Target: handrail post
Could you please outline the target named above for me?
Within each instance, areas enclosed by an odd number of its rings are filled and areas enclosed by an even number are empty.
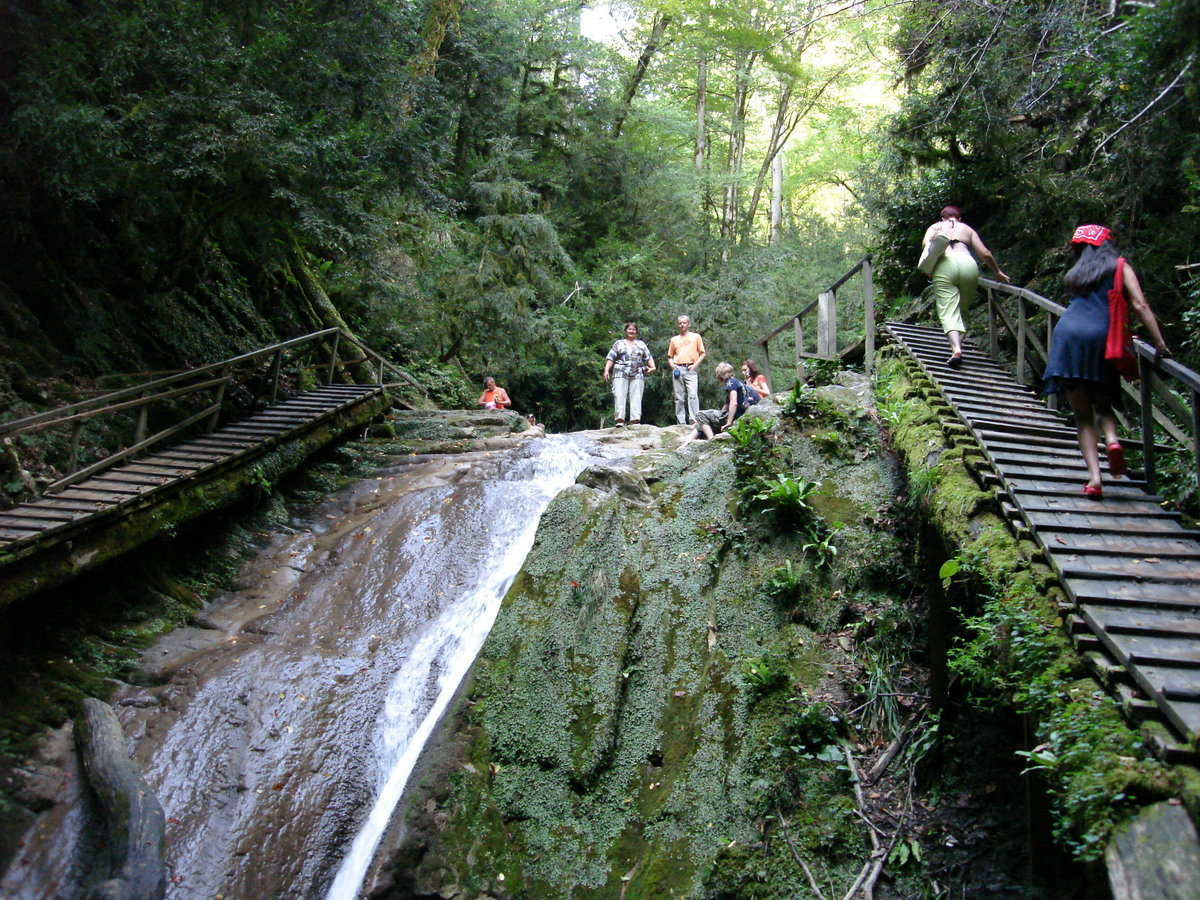
[[[339,345],[340,331],[333,333],[331,354],[326,384],[332,385],[335,370]]]
[[[988,323],[989,353],[993,359],[998,359],[999,354],[998,331],[998,315],[996,307],[997,301],[993,290],[990,286],[986,288],[988,309]]]
[[[818,319],[817,352],[818,356],[828,359],[837,357],[837,333],[836,292],[831,290],[821,293],[818,298]]]
[[[1153,399],[1152,395],[1154,372],[1153,367],[1145,357],[1139,355],[1138,360],[1140,381],[1141,421],[1144,474],[1148,492],[1156,492],[1156,465],[1154,440]]]
[[[73,423],[70,444],[69,475],[78,470],[78,465],[82,422],[78,422]]]
[[[872,374],[875,343],[875,298],[873,282],[873,272],[869,256],[863,261],[864,295],[864,368],[868,377]]]
[[[771,380],[769,356],[769,341],[760,342],[762,365],[762,372],[769,384]]]
[[[1027,311],[1024,297],[1018,295],[1018,339],[1016,373],[1018,384],[1026,385],[1025,372],[1027,330]]]
[[[1194,471],[1196,478],[1196,490],[1200,495],[1200,392],[1193,387],[1191,394],[1192,427],[1193,437]]]
[[[144,440],[148,424],[148,416],[149,404],[147,403],[140,407],[137,422],[135,429],[134,443],[139,444]],[[146,391],[139,393],[139,398],[146,398]]]
[[[796,380],[803,383],[805,375],[804,373],[803,350],[803,328],[800,316],[796,316],[794,320],[795,347],[796,357]]]
[[[270,405],[274,405],[277,401],[280,377],[282,358],[282,351],[277,349],[273,355],[272,366]]]
[[[231,372],[226,371],[223,378],[214,388],[213,404],[215,408],[214,409],[206,424],[206,428],[210,432],[215,430],[219,423],[221,406],[226,388],[231,378]]]

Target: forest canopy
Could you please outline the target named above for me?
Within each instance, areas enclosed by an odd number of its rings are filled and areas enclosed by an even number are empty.
[[[1016,281],[1058,295],[1065,239],[1079,220],[1105,221],[1136,264],[1173,341],[1195,360],[1200,274],[1195,254],[1200,193],[1196,0],[1127,3],[840,2],[615,2],[623,27],[605,42],[583,35],[580,3],[549,0],[349,0],[339,3],[27,0],[0,6],[0,195],[9,225],[0,267],[0,388],[15,410],[30,409],[27,378],[86,377],[197,364],[340,321],[407,368],[445,403],[469,402],[482,375],[495,374],[523,408],[559,427],[597,426],[609,407],[601,374],[603,354],[631,318],[660,357],[677,313],[689,312],[715,360],[753,355],[754,343],[871,252],[889,304],[923,288],[912,269],[921,232],[946,202],[959,204]],[[647,392],[652,411],[668,393],[656,379]]]

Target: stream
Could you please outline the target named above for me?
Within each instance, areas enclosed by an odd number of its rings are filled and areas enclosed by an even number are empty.
[[[420,752],[482,646],[506,591],[532,545],[539,517],[552,498],[589,465],[617,454],[579,437],[550,436],[506,450],[406,460],[332,496],[295,533],[276,536],[239,574],[238,588],[215,601],[195,627],[178,630],[148,650],[144,666],[163,683],[153,688],[123,688],[114,699],[135,756],[167,813],[168,897],[174,900],[316,897],[351,900],[357,896]],[[52,837],[0,884],[0,896],[60,898],[76,897],[80,849],[87,843],[81,814],[69,812]]]

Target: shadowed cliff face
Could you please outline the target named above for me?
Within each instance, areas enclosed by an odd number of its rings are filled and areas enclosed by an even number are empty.
[[[880,586],[898,559],[898,543],[876,527],[876,517],[893,499],[896,486],[857,404],[863,393],[847,392],[848,424],[866,437],[828,448],[789,421],[778,425],[777,468],[823,485],[820,501],[840,552],[825,569],[802,531],[739,501],[737,486],[747,473],[731,439],[642,454],[624,478],[600,468],[587,471],[545,511],[533,549],[509,593],[477,663],[472,685],[436,749],[426,750],[424,785],[412,793],[391,861],[379,881],[377,896],[713,896],[761,875],[765,896],[792,896],[809,882],[787,845],[814,859],[844,894],[862,865],[865,842],[852,813],[853,797],[831,707],[844,650],[826,636],[860,594],[880,603]],[[769,815],[786,822],[788,839],[763,847],[763,823]],[[770,586],[790,560],[791,597]]]

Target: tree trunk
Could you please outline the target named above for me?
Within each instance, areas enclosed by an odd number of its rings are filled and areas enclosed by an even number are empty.
[[[702,52],[698,61],[697,74],[696,127],[694,161],[694,168],[697,173],[703,172],[707,146],[707,124],[706,120],[707,94],[707,55]]]
[[[756,179],[754,191],[742,228],[742,238],[745,239],[751,232],[767,174],[771,169],[775,160],[780,153],[787,139],[793,131],[798,121],[798,117],[789,119],[789,110],[793,87],[792,82],[782,86],[776,116],[773,124],[767,151]]]
[[[633,100],[645,76],[651,61],[658,48],[666,28],[671,21],[672,16],[656,12],[650,36],[626,88],[623,100],[612,128],[612,138],[619,137]]]
[[[457,23],[463,0],[432,0],[428,10],[422,30],[420,50],[409,61],[408,66],[411,77],[416,80],[433,76],[441,45],[451,23]]]
[[[731,247],[736,239],[739,219],[738,210],[740,195],[740,179],[745,143],[745,115],[750,93],[750,74],[757,58],[757,52],[745,52],[737,62],[735,72],[735,89],[731,114],[729,150],[727,173],[721,228],[723,261],[728,259]]]
[[[75,720],[75,739],[89,783],[101,806],[110,857],[109,877],[92,886],[87,895],[89,899],[157,900],[165,896],[166,872],[164,856],[165,816],[163,810],[140,771],[127,754],[123,732],[115,713],[108,704],[93,698],[85,698],[81,715]]]
[[[772,185],[770,231],[769,244],[774,245],[780,241],[782,229],[783,185],[783,157],[781,153],[776,153],[772,163]]]
[[[300,249],[295,246],[289,254],[289,268],[293,278],[300,289],[301,295],[307,306],[305,310],[315,331],[330,328],[340,328],[345,335],[357,340],[333,303],[308,266]],[[364,360],[354,366],[350,374],[340,364],[335,368],[345,382],[365,384],[377,380],[377,374],[372,365]],[[339,358],[349,353],[357,358],[362,354],[356,347],[347,348],[344,340],[339,342]]]

